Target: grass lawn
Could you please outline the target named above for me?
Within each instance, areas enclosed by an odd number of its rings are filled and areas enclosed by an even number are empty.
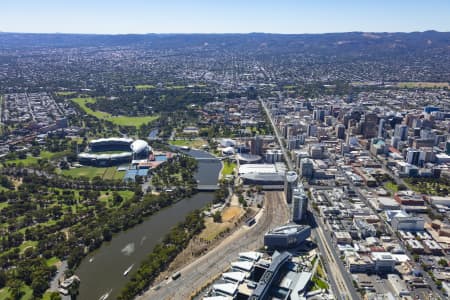
[[[99,167],[85,166],[80,167],[68,169],[69,170],[60,170],[61,174],[65,176],[69,176],[74,178],[85,177],[91,179],[97,176],[101,177],[103,179],[120,179],[124,177],[125,172],[117,172],[117,167],[114,166],[110,167]]]
[[[25,285],[23,285],[21,289],[23,295],[21,298],[21,300],[29,300],[33,299],[33,294],[32,296],[33,291],[32,290],[29,286]],[[10,293],[8,288],[2,288],[4,289],[0,289],[0,299],[7,299],[11,298],[11,293]]]
[[[102,191],[100,196],[98,200],[107,204],[112,200],[113,196],[113,191]],[[124,200],[130,199],[134,194],[134,192],[132,191],[117,191],[117,192],[123,199]],[[110,204],[109,207],[112,207],[113,205],[114,204]],[[106,194],[107,193],[109,194]]]
[[[398,192],[398,185],[395,183],[391,181],[390,181],[386,183],[385,183],[384,187],[388,190],[393,193]]]
[[[199,235],[199,238],[209,241],[212,241],[223,232],[225,232],[227,228],[231,228],[232,224],[225,222],[219,223],[215,223],[212,218],[206,218],[205,223],[205,227]]]
[[[52,292],[47,292],[43,295],[42,300],[50,300],[51,298],[50,297],[52,296],[50,296]]]
[[[0,210],[1,210],[9,205],[7,202],[0,202]]]
[[[29,247],[34,247],[39,243],[36,241],[24,241],[19,247],[21,253],[22,253]]]
[[[324,289],[328,289],[328,284],[320,278],[316,276],[315,276],[312,278],[312,282],[314,283],[312,290]]]
[[[399,82],[395,85],[398,87],[405,88],[440,88],[449,87],[449,83],[447,82]]]
[[[238,206],[231,206],[226,208],[225,208],[222,213],[222,222],[231,222],[235,221],[235,219],[239,218],[244,212],[242,208]]]
[[[170,141],[168,142],[172,145],[179,146],[186,146],[199,149],[200,148],[207,143],[205,140],[201,139],[191,139],[193,140],[186,139],[182,139],[180,140],[176,140]]]
[[[412,190],[418,193],[437,196],[448,196],[450,189],[450,182],[444,178],[438,179],[434,179],[430,178],[430,179],[425,178],[420,180],[413,178],[405,178],[404,180],[408,187]]]
[[[46,262],[47,266],[51,266],[56,264],[60,262],[59,258],[55,257],[52,257],[46,260]]]
[[[76,92],[72,91],[59,91],[61,92],[56,92],[56,95],[59,96],[70,96],[76,94]]]
[[[140,90],[146,90],[153,89],[156,87],[153,85],[145,84],[141,84],[139,85],[135,85],[135,89]]]
[[[63,152],[57,152],[53,153],[48,151],[41,151],[39,156],[37,157],[36,157],[29,155],[24,159],[20,159],[8,160],[5,162],[10,163],[17,163],[15,164],[21,163],[25,166],[27,166],[37,164],[39,159],[49,159],[49,160],[64,156],[66,154]]]
[[[182,85],[169,85],[165,87],[168,89],[183,89],[187,87],[183,85]]]
[[[223,164],[222,172],[222,176],[231,175],[232,175],[234,170],[236,167],[236,163],[232,162],[224,161]]]
[[[158,115],[133,117],[127,116],[113,116],[108,113],[100,111],[95,111],[90,108],[85,104],[90,103],[95,103],[96,100],[93,98],[73,98],[72,101],[76,103],[88,114],[100,119],[106,120],[120,126],[131,126],[138,127],[144,124],[155,120],[159,117]]]

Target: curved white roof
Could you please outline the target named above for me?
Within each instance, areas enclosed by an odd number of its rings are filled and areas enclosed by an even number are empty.
[[[297,180],[298,176],[296,172],[294,171],[288,171],[286,174],[286,178],[288,182],[295,182],[293,181]]]
[[[119,143],[132,143],[133,141],[133,139],[129,138],[122,138],[113,137],[109,138],[101,138],[93,140],[90,141],[91,144],[99,143],[103,143],[107,142],[114,143],[114,142]]]
[[[222,148],[222,153],[227,154],[234,154],[234,148],[232,147],[227,147],[223,149]]]
[[[138,153],[146,150],[150,150],[150,147],[146,141],[142,140],[137,140],[133,142],[130,147],[133,152]]]

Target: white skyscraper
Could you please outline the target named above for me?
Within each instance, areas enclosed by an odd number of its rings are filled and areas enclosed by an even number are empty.
[[[305,221],[307,208],[308,198],[301,183],[299,183],[297,187],[293,190],[293,194],[292,198],[293,204],[293,212],[292,216],[293,216],[292,220],[295,222],[300,222]]]
[[[292,171],[288,171],[285,176],[285,187],[284,187],[286,199],[287,203],[292,203],[293,191],[297,184],[297,180],[298,176],[296,172]]]

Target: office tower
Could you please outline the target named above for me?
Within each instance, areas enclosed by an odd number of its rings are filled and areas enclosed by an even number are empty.
[[[296,172],[294,171],[288,171],[285,176],[285,181],[284,190],[286,198],[287,203],[292,203],[293,191],[296,185],[297,185],[297,181],[298,177]]]
[[[304,178],[312,178],[313,176],[313,170],[314,170],[312,161],[308,158],[302,158],[300,161],[300,176]]]
[[[293,204],[293,211],[292,216],[293,216],[292,220],[297,223],[300,222],[304,222],[306,218],[307,206],[308,202],[308,198],[301,183],[299,183],[297,187],[293,190],[293,194],[292,198]]]
[[[340,139],[344,140],[345,138],[345,126],[342,124],[338,124],[336,127],[336,135],[338,139]]]
[[[380,119],[378,127],[378,137],[380,138],[384,138],[384,131],[385,121],[386,123],[385,119]]]
[[[408,126],[404,124],[397,124],[395,127],[394,132],[394,136],[400,138],[401,141],[406,141],[408,136]]]

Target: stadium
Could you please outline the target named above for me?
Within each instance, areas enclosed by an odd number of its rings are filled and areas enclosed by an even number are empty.
[[[101,138],[103,139],[92,140],[89,144],[87,151],[78,154],[78,160],[80,164],[96,166],[109,166],[118,165],[131,162],[134,160],[147,159],[152,152],[152,149],[145,140],[135,140],[127,138]]]

